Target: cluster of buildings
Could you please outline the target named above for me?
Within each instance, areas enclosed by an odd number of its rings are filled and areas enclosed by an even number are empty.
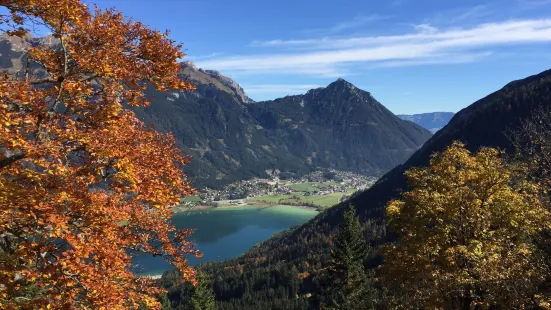
[[[344,193],[352,190],[361,190],[370,187],[377,179],[374,177],[370,177],[349,172],[334,170],[326,170],[322,171],[316,171],[296,179],[281,180],[275,175],[270,175],[270,178],[244,180],[227,185],[222,190],[217,190],[206,188],[199,192],[200,201],[188,201],[183,204],[189,205],[210,204],[222,201],[229,203],[236,200],[241,200],[254,197],[270,195],[284,195],[293,194],[301,191],[293,188],[293,184],[315,183],[320,183],[319,190],[312,189],[302,192],[303,195],[325,195],[338,192]],[[312,185],[315,189],[316,184]]]

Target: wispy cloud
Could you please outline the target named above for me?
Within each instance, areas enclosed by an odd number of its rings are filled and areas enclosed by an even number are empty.
[[[224,55],[224,53],[214,52],[209,54],[203,55],[196,55],[198,56],[192,55],[186,55],[186,60],[192,60],[197,61],[195,60],[210,59],[215,57],[219,57],[223,55]]]
[[[475,25],[485,21],[489,17],[498,13],[501,9],[494,4],[478,4],[480,5],[456,7],[441,11],[438,11],[431,15],[425,17],[424,23],[433,25],[440,25],[441,27],[448,26],[452,26],[460,24],[465,26],[468,25]]]
[[[366,16],[362,15],[357,15],[359,16],[354,17],[351,21],[343,22],[336,25],[329,29],[331,33],[335,33],[350,29],[356,28],[373,22],[378,21],[389,18],[388,16],[374,15],[370,15]]]
[[[313,35],[334,35],[342,32],[346,30],[350,30],[359,28],[368,24],[387,19],[392,17],[390,16],[374,14],[370,15],[358,15],[350,20],[344,21],[327,28],[323,28],[302,30],[301,32],[306,34]],[[254,46],[254,41],[252,45]]]
[[[429,24],[421,24],[417,25],[414,25],[414,29],[418,31],[420,33],[429,34],[433,34],[438,32],[438,30],[437,28],[432,26]]]
[[[464,12],[454,17],[449,20],[450,23],[456,23],[461,21],[481,18],[489,15],[493,12],[492,11],[487,5],[477,5],[468,9]]]
[[[397,35],[310,39],[304,40],[287,40],[255,41],[256,46],[269,47],[273,50],[282,49],[281,53],[246,55],[227,57],[218,57],[202,61],[197,61],[197,65],[204,68],[215,68],[224,72],[233,72],[243,74],[255,74],[278,73],[332,77],[348,75],[357,64],[370,64],[380,66],[404,66],[472,62],[489,55],[489,49],[506,46],[525,45],[546,42],[551,42],[551,19],[512,20],[496,23],[479,24],[473,27],[460,29],[439,29],[429,25],[418,25],[410,32]],[[296,49],[290,53],[288,49]]]
[[[399,6],[403,4],[405,2],[402,0],[395,0],[391,2],[391,5],[394,6]]]
[[[452,54],[440,54],[442,55],[434,54],[431,58],[423,59],[401,60],[380,62],[374,65],[376,67],[385,67],[389,68],[394,67],[419,66],[429,65],[448,64],[458,64],[471,63],[487,57],[492,55],[492,52],[483,52],[479,53],[474,53]]]

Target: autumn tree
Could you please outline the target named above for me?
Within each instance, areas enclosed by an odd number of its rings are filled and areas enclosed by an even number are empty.
[[[542,205],[539,195],[538,185],[525,178],[521,167],[508,165],[501,157],[501,152],[491,148],[482,148],[477,154],[471,154],[460,142],[455,142],[442,153],[433,155],[428,168],[413,168],[406,172],[411,190],[402,194],[401,199],[391,201],[387,206],[387,217],[390,228],[399,236],[398,241],[383,248],[384,262],[382,269],[383,283],[392,296],[400,293],[405,296],[395,308],[470,309],[495,309],[528,308],[537,303],[538,286],[544,279],[549,269],[541,259],[541,253],[533,242],[541,230],[549,227],[549,213]]]
[[[515,151],[512,159],[514,162],[524,164],[530,177],[538,181],[544,185],[544,188],[551,188],[551,108],[541,108],[534,110],[531,116],[521,123],[520,128],[514,128],[509,135]]]
[[[330,262],[328,273],[329,286],[326,295],[324,309],[368,309],[373,307],[372,303],[373,295],[368,286],[368,279],[364,266],[364,261],[368,254],[368,246],[363,235],[360,223],[354,206],[350,206],[344,213],[343,220],[335,238],[331,249]]]
[[[127,309],[142,306],[158,308],[159,304],[154,296],[161,293],[150,278],[134,276],[130,267],[132,254],[141,252],[162,256],[179,269],[185,280],[195,282],[195,271],[188,266],[185,254],[198,254],[186,238],[192,231],[186,230],[177,232],[170,222],[172,211],[170,206],[177,204],[180,198],[193,192],[182,170],[189,159],[178,150],[171,135],[158,133],[145,127],[126,106],[145,106],[149,104],[143,92],[147,86],[162,90],[188,91],[194,87],[177,78],[180,68],[177,61],[184,56],[181,47],[168,38],[168,34],[152,30],[140,23],[127,19],[114,10],[92,10],[78,0],[1,0],[0,29],[10,35],[22,37],[24,42],[31,42],[32,29],[45,29],[51,33],[51,39],[28,47],[19,72],[5,72],[0,77],[0,306],[14,309],[59,308]]]
[[[540,183],[542,203],[547,206],[547,210],[551,210],[551,108],[547,108],[539,108],[534,111],[530,117],[523,121],[519,127],[512,130],[509,135],[515,151],[510,159],[512,164],[523,166],[527,177],[536,182]],[[551,266],[551,229],[543,229],[540,233],[540,238],[538,238],[536,244],[543,252],[547,265]],[[548,273],[545,283],[542,287],[540,293],[541,297],[551,306],[551,275]]]

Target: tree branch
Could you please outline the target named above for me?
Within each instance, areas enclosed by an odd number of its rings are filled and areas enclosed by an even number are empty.
[[[45,79],[36,80],[28,82],[33,85],[41,84],[46,83],[53,83],[57,82],[57,81],[51,78],[43,78]]]
[[[24,158],[25,158],[26,154],[24,153],[17,153],[13,155],[4,159],[0,160],[0,169],[5,167],[15,162]]]
[[[28,54],[26,58],[25,73],[25,81],[28,81],[29,79],[29,74],[30,58]]]
[[[90,76],[79,80],[79,82],[85,82],[90,81],[98,77],[98,74],[95,73],[91,75]]]
[[[64,60],[64,67],[63,65],[64,71],[64,75],[62,76],[66,77],[68,73],[68,54],[67,49],[65,43],[63,39],[64,31],[64,26],[65,22],[64,20],[64,16],[61,16],[60,23],[60,41],[63,52]]]

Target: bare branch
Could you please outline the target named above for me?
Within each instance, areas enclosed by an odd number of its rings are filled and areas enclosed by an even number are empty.
[[[29,79],[29,74],[30,58],[28,54],[26,58],[25,73],[25,80],[28,81]]]
[[[64,22],[63,16],[61,16],[60,23],[60,41],[64,56],[64,76],[67,76],[68,72],[68,54],[67,49],[65,43],[63,39],[63,31],[65,20]]]
[[[43,78],[45,79],[41,79],[28,82],[32,85],[35,85],[47,83],[53,83],[57,82],[57,81],[51,78]]]
[[[85,78],[79,80],[79,82],[85,82],[90,81],[98,77],[98,74],[95,73]]]
[[[0,161],[0,169],[6,167],[11,164],[15,162],[24,158],[25,158],[26,154],[22,153],[17,153],[13,155],[8,157],[1,160]]]

